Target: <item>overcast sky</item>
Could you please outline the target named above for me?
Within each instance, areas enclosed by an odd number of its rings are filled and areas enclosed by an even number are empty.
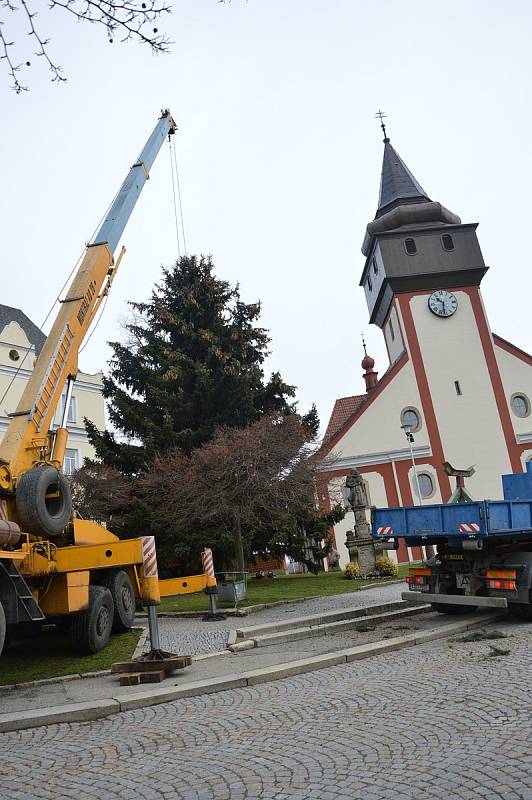
[[[445,4],[423,0],[248,0],[221,4],[213,0],[176,0],[172,15],[159,23],[174,42],[170,55],[154,57],[145,46],[108,44],[104,30],[77,24],[60,10],[40,13],[41,30],[51,38],[50,49],[68,76],[68,84],[54,85],[35,57],[25,76],[32,91],[18,95],[9,90],[9,77],[0,71],[2,182],[1,198],[3,287],[0,302],[23,309],[38,325],[151,131],[162,107],[169,107],[180,128],[176,138],[188,252],[212,254],[218,276],[240,284],[244,301],[262,300],[262,322],[272,336],[268,370],[279,369],[287,382],[296,384],[302,411],[315,401],[324,427],[336,397],[362,392],[360,332],[364,332],[381,374],[387,366],[382,333],[370,325],[362,289],[358,285],[363,264],[360,247],[367,222],[375,216],[383,146],[375,111],[385,110],[391,141],[430,197],[443,203],[466,222],[479,221],[478,235],[489,271],[481,285],[492,329],[525,350],[532,350],[529,237],[532,172],[530,149],[532,56],[531,39],[532,5],[528,0],[448,0]],[[80,367],[89,373],[105,368],[110,353],[105,341],[118,337],[129,299],[146,299],[163,266],[177,258],[169,153],[163,148],[123,237],[127,250],[104,317],[81,358]],[[7,37],[23,39],[24,26],[8,18]]]

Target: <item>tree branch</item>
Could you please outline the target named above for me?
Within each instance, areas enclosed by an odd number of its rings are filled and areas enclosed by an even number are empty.
[[[37,42],[40,49],[34,54],[39,57],[43,57],[53,75],[52,82],[66,82],[67,78],[61,75],[62,70],[61,67],[53,63],[48,54],[46,47],[49,43],[49,39],[42,40],[34,25],[34,19],[37,15],[37,12],[30,12],[30,11],[25,0],[20,0],[22,6],[27,16],[30,26],[29,36],[33,37]]]
[[[132,39],[149,45],[153,53],[165,53],[169,51],[170,39],[165,35],[160,33],[156,25],[157,20],[163,13],[170,13],[172,7],[164,0],[49,0],[49,11],[59,8],[69,12],[79,21],[104,26],[110,43],[117,37],[123,42]],[[37,12],[32,10],[31,0],[0,0],[1,8],[11,12],[23,9],[29,24],[28,36],[37,42],[37,50],[35,55],[43,59],[52,73],[52,81],[58,83],[66,82],[67,78],[62,74],[62,68],[54,62],[49,53],[49,38],[43,37],[36,22]],[[4,21],[0,20],[0,59],[6,62],[8,72],[13,82],[12,87],[17,94],[29,90],[27,86],[22,85],[17,74],[22,67],[31,65],[29,60],[17,63],[12,56],[17,43],[7,39],[2,27]]]
[[[111,44],[115,34],[122,35],[121,42],[136,38],[143,43],[149,44],[153,52],[158,53],[168,52],[168,46],[172,42],[163,34],[159,34],[157,26],[152,29],[153,35],[148,35],[143,31],[147,25],[153,24],[162,13],[170,13],[171,7],[162,0],[145,0],[144,2],[115,0],[55,0],[50,0],[50,8],[60,7],[68,11],[81,21],[103,24],[107,31]]]
[[[16,74],[20,70],[21,64],[15,65],[12,61],[9,54],[8,48],[13,46],[15,42],[7,42],[3,34],[2,24],[0,21],[0,40],[3,50],[3,54],[0,56],[0,60],[5,60],[8,66],[8,73],[11,77],[13,81],[13,88],[18,95],[23,91],[28,91],[28,87],[24,86],[20,83]],[[5,5],[11,10],[15,10],[7,3]]]

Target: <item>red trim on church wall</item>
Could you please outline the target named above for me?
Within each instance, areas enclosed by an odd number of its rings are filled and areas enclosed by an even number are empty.
[[[410,482],[408,474],[411,467],[411,461],[395,461],[398,482],[403,502],[403,506],[410,506],[414,505]],[[423,560],[424,557],[423,552],[421,547],[412,547],[412,553],[414,560]],[[423,464],[429,463],[426,458],[423,462]],[[416,466],[418,465],[418,461],[416,459]]]
[[[493,338],[488,324],[481,299],[479,287],[465,287],[461,290],[466,292],[470,298],[482,345],[486,362],[490,376],[496,403],[510,460],[512,471],[516,473],[522,472],[520,457],[520,451],[515,438],[515,434],[511,420],[503,384],[495,354]]]
[[[405,351],[383,376],[362,404],[344,424],[324,445],[322,451],[324,457],[337,443],[381,393],[404,365],[408,359],[408,355]]]
[[[415,296],[432,293],[429,291],[418,291],[420,292],[405,293],[397,296],[400,307],[417,383],[433,456],[433,460],[429,461],[435,466],[442,500],[445,504],[450,497],[452,493],[448,476],[443,471],[442,466],[445,461],[444,453],[428,382],[423,360],[410,306],[410,299]],[[410,486],[408,486],[408,491],[411,498]],[[405,499],[403,494],[403,503]]]
[[[496,334],[492,333],[493,340],[494,344],[522,361],[532,367],[532,356]]]
[[[356,467],[361,474],[376,472],[380,474],[383,479],[386,493],[387,503],[388,507],[400,507],[400,502],[396,487],[392,464],[388,463],[378,465],[372,465]],[[330,499],[328,493],[328,482],[334,478],[341,477],[345,477],[350,474],[350,468],[343,468],[320,473],[318,485],[318,502],[321,510],[328,513],[331,509]],[[403,540],[400,540],[399,547],[397,551],[398,563],[407,563],[410,561],[407,547],[405,545]],[[330,530],[335,548],[338,546],[334,529]],[[417,551],[421,548],[415,548]]]

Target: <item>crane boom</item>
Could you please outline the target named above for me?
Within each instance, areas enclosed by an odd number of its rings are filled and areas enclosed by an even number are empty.
[[[170,113],[167,109],[162,114],[138,158],[129,171],[103,223],[86,250],[65,298],[60,301],[61,305],[55,321],[36,362],[32,373],[0,444],[0,487],[8,496],[8,516],[13,504],[9,500],[9,495],[13,495],[21,476],[34,467],[43,464],[50,464],[60,469],[63,462],[68,433],[64,426],[52,432],[54,416],[66,383],[73,382],[77,374],[79,349],[101,303],[109,291],[124,251],[114,261],[114,252],[149,174],[150,169],[166,137],[174,133],[177,127]]]

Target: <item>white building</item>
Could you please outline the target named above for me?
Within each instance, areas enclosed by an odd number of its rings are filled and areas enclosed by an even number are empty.
[[[15,410],[26,383],[31,373],[34,361],[46,338],[42,331],[20,310],[0,304],[0,436],[7,428],[10,420],[8,414]],[[86,416],[101,429],[105,429],[105,407],[102,392],[102,372],[92,375],[79,372],[73,390],[68,416],[69,439],[65,457],[64,470],[67,475],[83,464],[84,457],[94,457],[94,450],[89,443],[83,421]],[[61,409],[57,410],[56,423],[58,426],[61,416]]]
[[[475,466],[475,474],[466,480],[466,489],[476,499],[502,499],[501,473],[520,472],[532,454],[532,357],[491,331],[479,284],[487,271],[476,234],[477,223],[465,223],[438,202],[432,202],[385,137],[379,204],[374,220],[368,224],[362,249],[365,259],[360,284],[365,290],[370,322],[379,326],[384,335],[389,359],[388,369],[379,381],[371,357],[363,359],[366,394],[337,399],[328,424],[323,452],[333,459],[323,472],[319,493],[321,506],[327,509],[338,496],[338,489],[354,466],[366,479],[370,504],[383,507],[418,503],[417,488],[408,441],[401,425],[409,425],[414,437],[413,447],[422,502],[447,502],[455,486],[442,467],[446,461],[459,470]],[[348,560],[344,533],[354,525],[351,513],[334,530],[342,565]],[[398,553],[399,562],[423,555],[418,547],[413,554],[402,545]]]

